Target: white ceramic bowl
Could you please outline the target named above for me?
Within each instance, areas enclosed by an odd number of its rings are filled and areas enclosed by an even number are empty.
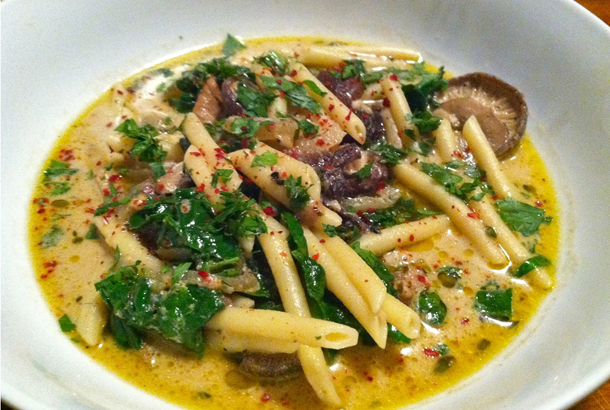
[[[434,64],[445,64],[452,72],[484,71],[496,74],[524,91],[531,111],[529,129],[556,181],[562,205],[563,245],[557,288],[519,338],[479,373],[446,392],[412,407],[419,409],[557,409],[567,407],[610,377],[610,278],[609,216],[610,176],[607,166],[610,155],[610,28],[570,0],[428,0],[357,2],[313,0],[307,1],[171,1],[76,0],[72,1],[8,0],[2,3],[2,381],[2,398],[21,409],[173,409],[177,408],[130,386],[89,359],[62,334],[42,298],[31,268],[26,241],[27,206],[32,186],[55,138],[98,96],[113,83],[169,57],[222,40],[228,31],[245,38],[289,34],[344,38],[418,48]]]

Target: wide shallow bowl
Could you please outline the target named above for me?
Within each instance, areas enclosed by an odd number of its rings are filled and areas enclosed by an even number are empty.
[[[562,244],[557,287],[517,340],[477,374],[449,390],[412,406],[416,409],[558,409],[567,407],[610,377],[610,246],[610,221],[608,209],[610,193],[610,29],[571,0],[453,0],[348,2],[344,1],[168,1],[78,0],[71,1],[9,0],[2,3],[2,295],[2,398],[20,409],[172,409],[176,407],[134,388],[92,361],[65,338],[47,308],[33,274],[27,246],[27,204],[40,168],[57,136],[108,87],[146,67],[187,51],[222,41],[228,31],[245,38],[280,35],[310,35],[359,40],[417,48],[434,64],[443,64],[455,74],[476,70],[493,73],[518,87],[525,94],[532,114],[528,129],[555,179],[562,207]]]

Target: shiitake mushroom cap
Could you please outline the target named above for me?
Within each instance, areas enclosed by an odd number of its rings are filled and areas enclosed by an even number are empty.
[[[437,95],[437,100],[440,104],[436,115],[448,118],[455,129],[461,130],[465,122],[471,115],[475,115],[493,150],[498,158],[502,158],[506,156],[518,145],[524,134],[526,127],[528,111],[523,94],[514,87],[495,76],[486,73],[476,72],[453,78],[448,81],[448,87]]]

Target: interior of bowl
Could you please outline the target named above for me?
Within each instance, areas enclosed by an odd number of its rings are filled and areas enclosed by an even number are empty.
[[[163,2],[84,1],[55,3],[33,0],[3,2],[2,58],[2,378],[3,398],[23,409],[119,409],[176,408],[134,388],[92,362],[63,336],[45,305],[31,269],[26,239],[27,207],[33,184],[54,140],[102,92],[117,81],[169,57],[221,41],[228,32],[246,38],[280,35],[308,35],[358,40],[416,48],[432,63],[446,66],[451,72],[486,71],[501,77],[525,92],[531,114],[529,132],[555,178],[562,206],[562,249],[557,287],[519,338],[479,373],[446,392],[413,406],[418,409],[451,408],[490,409],[556,409],[568,406],[610,376],[610,316],[604,313],[610,306],[610,283],[603,268],[610,266],[607,241],[610,231],[606,208],[610,191],[610,176],[605,167],[610,150],[610,29],[570,1],[456,1],[428,0],[360,2],[356,5],[338,1],[280,2]]]

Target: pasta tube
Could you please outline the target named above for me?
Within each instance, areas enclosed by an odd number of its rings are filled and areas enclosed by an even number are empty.
[[[462,131],[462,135],[467,142],[470,149],[477,163],[487,174],[487,179],[498,196],[504,198],[513,196],[511,185],[501,169],[500,164],[477,120],[473,114],[465,123]]]
[[[410,130],[417,135],[418,131],[411,122],[407,119],[407,115],[411,115],[411,110],[398,80],[391,79],[391,76],[386,76],[380,80],[380,81],[385,97],[389,102],[389,108],[393,119],[399,134],[405,142],[410,138],[407,135],[406,130]]]
[[[251,336],[258,336],[273,335],[277,340],[292,341],[309,346],[338,349],[354,346],[358,339],[358,332],[353,328],[336,323],[308,317],[304,317],[285,312],[259,309],[246,309],[234,307],[227,307],[216,315],[207,323],[206,327],[211,330],[224,330],[229,332]]]
[[[416,221],[404,223],[383,229],[379,234],[371,232],[364,234],[359,240],[361,247],[378,255],[391,251],[397,247],[404,246],[418,242],[436,234],[448,230],[450,223],[449,219],[445,216],[439,215],[440,216],[429,217]]]

